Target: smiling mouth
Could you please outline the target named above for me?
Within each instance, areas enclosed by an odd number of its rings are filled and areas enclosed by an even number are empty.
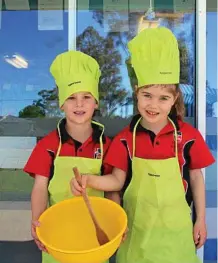
[[[84,115],[86,113],[83,111],[75,111],[74,114],[78,116]]]
[[[150,116],[155,116],[159,115],[159,113],[151,111],[146,110],[146,113]]]

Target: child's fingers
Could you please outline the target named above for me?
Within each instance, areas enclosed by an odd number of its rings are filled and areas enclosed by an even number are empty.
[[[81,192],[82,190],[82,188],[80,184],[78,184],[80,183],[75,180],[73,180],[73,186],[77,192],[78,191]]]
[[[39,227],[40,226],[40,222],[38,221],[32,221],[32,225],[35,227]]]
[[[36,231],[36,227],[39,227],[40,225],[41,224],[37,221],[32,221],[31,233],[33,238],[35,239],[39,239],[37,237]]]
[[[81,196],[83,194],[81,192],[77,191],[74,189],[73,188],[72,192],[74,196]]]
[[[74,177],[73,180],[72,178],[70,185],[71,183],[71,188],[74,192],[75,191],[81,192],[82,190],[82,188],[79,183]]]
[[[47,250],[44,245],[40,242],[36,233],[36,227],[39,227],[40,225],[41,224],[37,221],[32,221],[32,229],[31,233],[32,231],[32,236],[38,248],[42,251],[47,252]]]
[[[70,184],[71,190],[74,196],[81,196],[82,194],[82,188],[76,180],[77,179],[72,179]]]
[[[127,227],[123,235],[122,239],[122,243],[125,241],[128,235],[128,231],[129,231],[128,227]]]
[[[82,189],[86,189],[87,185],[87,177],[88,176],[84,175],[82,177]]]
[[[207,236],[206,233],[200,233],[198,240],[198,242],[196,248],[198,249],[202,247],[206,241]]]
[[[41,251],[45,252],[49,253],[48,252],[45,246],[37,239],[34,240],[37,246]]]
[[[199,236],[200,232],[199,234],[199,229],[195,228],[193,234],[194,242],[196,246],[199,242]]]

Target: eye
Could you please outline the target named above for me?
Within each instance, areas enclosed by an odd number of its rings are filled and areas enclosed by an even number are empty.
[[[85,95],[84,98],[86,99],[90,99],[92,97],[89,95]]]
[[[162,101],[166,101],[170,98],[166,97],[161,97],[160,100]]]
[[[67,99],[69,100],[75,100],[75,98],[76,97],[72,96]]]
[[[149,94],[145,93],[142,95],[146,98],[150,98],[153,97]]]

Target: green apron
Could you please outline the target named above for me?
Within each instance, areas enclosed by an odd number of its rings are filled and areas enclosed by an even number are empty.
[[[117,253],[117,263],[196,263],[200,262],[196,254],[196,250],[193,239],[193,227],[191,217],[191,211],[186,201],[178,159],[177,138],[177,132],[174,123],[170,120],[174,127],[175,151],[176,156],[168,159],[158,160],[137,158],[135,152],[136,128],[141,119],[139,119],[134,128],[133,135],[132,179],[124,195],[124,208],[127,213],[128,219],[128,226],[130,230],[126,240],[121,246]]]
[[[59,156],[62,144],[61,143],[61,137],[59,128],[58,124],[58,132],[60,140],[58,149],[54,163],[54,173],[53,177],[50,182],[48,187],[49,197],[49,206],[53,205],[59,202],[73,197],[70,186],[70,181],[74,175],[72,168],[76,166],[82,174],[91,174],[100,175],[101,171],[102,162],[103,154],[103,145],[102,138],[104,130],[104,126],[101,124],[93,121],[91,122],[103,128],[102,135],[101,133],[100,139],[101,159],[96,159],[81,157],[77,157]],[[42,263],[59,263],[53,257],[48,254],[43,252],[42,255]],[[104,197],[104,192],[92,189],[87,189],[88,195],[95,196]]]

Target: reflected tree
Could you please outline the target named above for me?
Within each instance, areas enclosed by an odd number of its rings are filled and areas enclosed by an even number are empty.
[[[117,115],[117,112],[120,108],[125,107],[130,103],[132,99],[129,95],[127,90],[123,87],[121,87],[121,82],[122,78],[120,72],[120,67],[122,58],[114,43],[113,38],[109,36],[104,37],[99,34],[93,27],[87,27],[82,34],[77,37],[77,49],[91,56],[97,60],[100,66],[102,74],[100,80],[99,86],[100,94],[100,103],[99,107],[101,116],[108,116],[112,117]],[[38,93],[39,99],[34,101],[33,100],[33,104],[26,107],[19,112],[19,117],[56,117],[63,116],[58,106],[58,98],[57,89],[55,88],[51,90],[42,90]]]
[[[19,112],[19,117],[22,118],[27,118],[44,117],[45,115],[45,111],[39,107],[33,104],[33,105],[26,106],[24,109]]]
[[[121,59],[122,59],[121,55],[119,51],[116,47],[113,39],[111,36],[103,37],[92,27],[88,27],[82,34],[77,37],[77,49],[91,56],[97,60],[100,66],[101,72],[101,76],[99,85],[100,95],[100,114],[103,116],[114,116],[117,110],[121,107],[125,107],[129,102],[129,95],[127,91],[124,87],[121,87],[121,82],[122,78],[120,72]]]
[[[34,100],[32,105],[27,106],[22,110],[19,113],[19,117],[23,118],[46,117],[59,117],[63,116],[58,106],[58,100],[57,89],[56,87],[51,90],[41,90],[38,94],[39,98],[38,100]]]
[[[165,17],[160,19],[160,25],[167,27],[176,33],[178,41],[180,53],[180,83],[194,85],[194,68],[193,61],[194,51],[189,49],[186,42],[184,29],[180,28],[180,25],[184,23],[190,23],[191,16],[189,15],[185,17],[179,15],[178,18],[172,17]],[[137,85],[137,79],[134,70],[131,65],[128,51],[127,44],[137,33],[138,26],[140,18],[146,14],[143,12],[137,12],[133,13],[129,13],[129,32],[115,32],[109,30],[108,35],[111,39],[112,38],[117,48],[121,48],[124,52],[125,56],[125,60],[127,68],[130,84],[132,88],[132,98],[134,107],[132,112],[136,113],[137,110],[136,105],[135,94],[134,96],[135,85]],[[104,14],[102,10],[93,11],[93,17],[103,28],[104,24]],[[190,34],[189,39],[190,43],[193,45],[194,41],[194,27],[193,27]],[[163,13],[164,14],[167,10],[159,10],[159,14]],[[119,22],[121,21],[117,20],[116,28],[119,28]],[[114,22],[113,27],[114,29]]]

